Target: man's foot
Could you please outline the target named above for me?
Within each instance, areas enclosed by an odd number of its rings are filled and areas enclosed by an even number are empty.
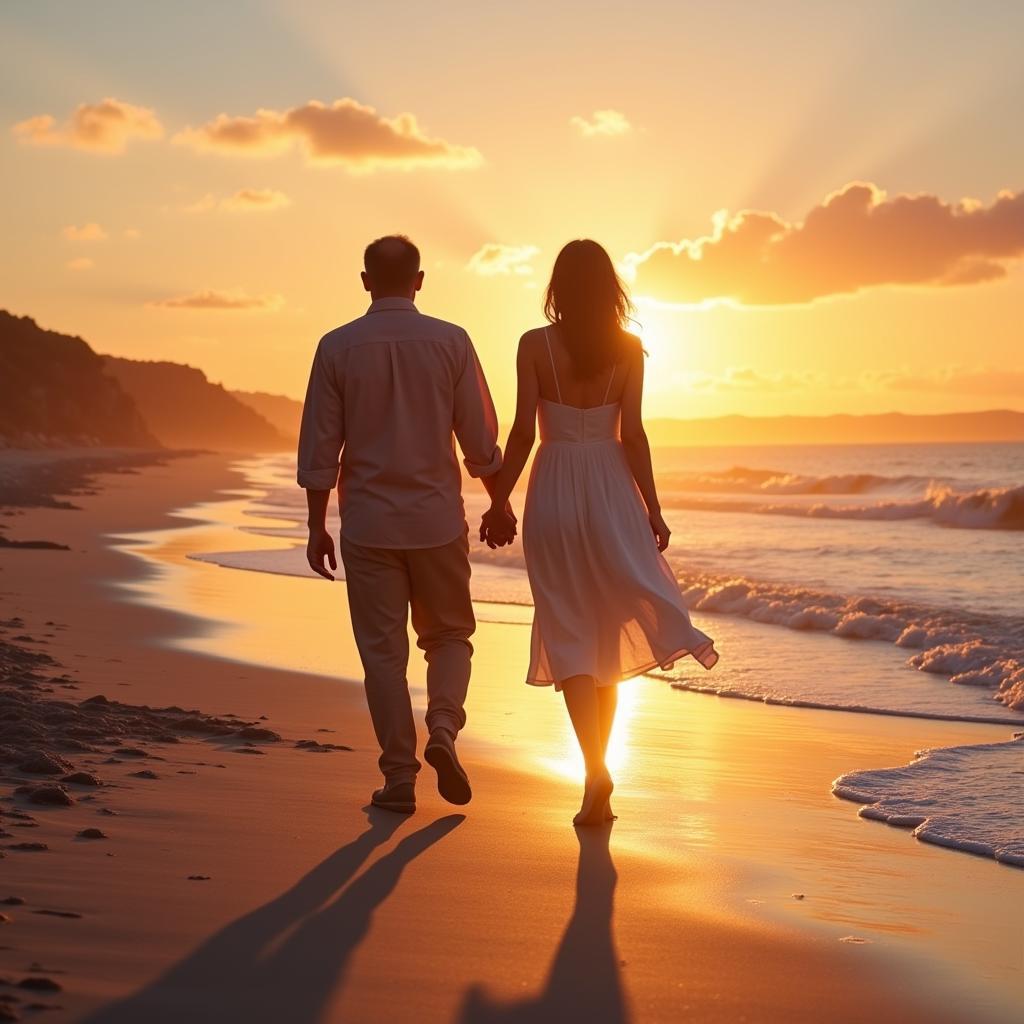
[[[439,793],[448,802],[458,805],[466,804],[471,801],[472,793],[468,778],[456,755],[454,738],[448,730],[439,728],[432,731],[424,752],[424,758],[437,772]]]
[[[580,810],[573,820],[575,826],[591,826],[604,824],[608,819],[605,813],[610,813],[609,800],[614,787],[611,777],[607,772],[586,781],[583,802]]]
[[[412,814],[415,810],[415,789],[413,783],[401,783],[392,785],[386,785],[382,788],[374,791],[371,798],[371,802],[374,806],[401,814]]]

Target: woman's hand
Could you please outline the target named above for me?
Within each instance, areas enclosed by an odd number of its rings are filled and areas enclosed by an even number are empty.
[[[482,515],[480,530],[480,539],[491,549],[504,546],[512,543],[517,533],[517,521],[509,503],[503,508],[498,508],[493,505]]]
[[[658,510],[653,512],[649,513],[649,522],[656,541],[659,552],[666,550],[669,545],[671,533],[659,509]]]

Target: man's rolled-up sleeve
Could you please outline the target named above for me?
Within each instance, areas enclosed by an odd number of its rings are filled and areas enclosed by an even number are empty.
[[[498,442],[498,427],[496,413],[483,371],[472,343],[467,335],[465,339],[465,361],[455,389],[454,431],[464,456],[464,463],[469,474],[474,477],[486,477],[498,472],[502,464],[502,454]]]
[[[300,487],[310,490],[331,490],[337,485],[339,473],[339,458],[344,442],[344,414],[342,394],[334,369],[324,351],[324,344],[321,340],[314,357],[303,408],[297,456],[297,482]]]

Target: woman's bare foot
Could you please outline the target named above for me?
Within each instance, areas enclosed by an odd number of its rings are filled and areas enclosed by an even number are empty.
[[[603,824],[607,819],[606,814],[610,797],[614,787],[611,777],[605,772],[587,781],[585,787],[583,802],[580,810],[573,820],[575,826],[591,826]]]

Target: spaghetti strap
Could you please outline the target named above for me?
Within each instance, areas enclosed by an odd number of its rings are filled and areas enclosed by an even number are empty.
[[[617,365],[613,364],[612,372],[607,385],[603,405],[609,405],[608,401],[611,391],[612,384],[614,381],[617,368]]]
[[[557,396],[559,404],[563,404],[557,373],[554,361],[547,326],[544,329],[544,335],[555,382]]]

